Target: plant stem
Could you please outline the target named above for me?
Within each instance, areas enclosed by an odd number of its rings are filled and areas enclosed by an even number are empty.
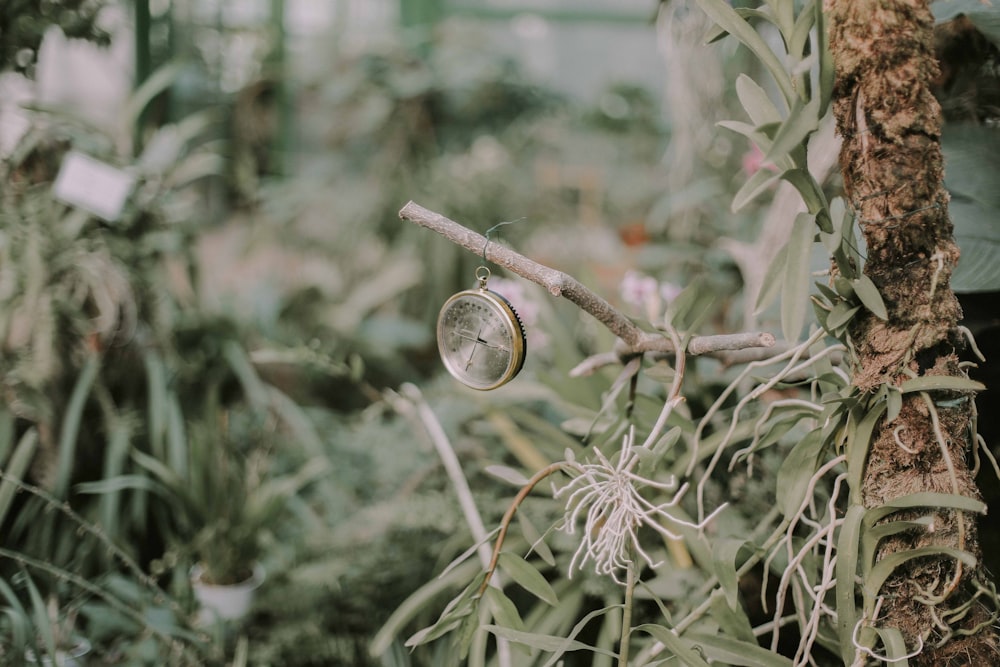
[[[550,475],[562,469],[565,464],[561,461],[550,465],[534,474],[530,480],[521,488],[502,518],[496,542],[491,557],[487,566],[484,580],[480,587],[478,595],[482,595],[494,574],[502,547],[510,524],[519,506],[538,483]]]
[[[629,649],[631,629],[631,623],[633,607],[633,597],[636,584],[636,564],[634,560],[630,560],[627,570],[627,575],[624,602],[622,616],[621,638],[620,642],[618,667],[627,667],[629,658]]]

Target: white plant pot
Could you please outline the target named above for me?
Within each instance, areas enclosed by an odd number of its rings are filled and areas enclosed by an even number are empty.
[[[219,620],[226,621],[236,621],[244,618],[251,608],[255,593],[264,580],[265,574],[260,564],[255,564],[252,576],[243,582],[230,585],[220,585],[204,583],[201,579],[203,569],[201,565],[195,565],[191,571],[191,579],[194,594],[200,606],[198,620],[206,624]]]
[[[74,639],[74,645],[70,648],[57,650],[55,660],[47,655],[42,655],[40,659],[36,657],[35,653],[31,650],[25,651],[25,662],[29,665],[41,665],[45,667],[80,667],[85,664],[85,659],[92,649],[92,644],[85,638],[79,637]]]

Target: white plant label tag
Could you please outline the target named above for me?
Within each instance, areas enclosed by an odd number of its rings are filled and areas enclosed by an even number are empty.
[[[77,151],[71,151],[65,156],[53,187],[53,194],[55,198],[69,205],[77,207],[95,215],[109,222],[117,220],[121,215],[126,201],[135,186],[135,177],[117,168]]]

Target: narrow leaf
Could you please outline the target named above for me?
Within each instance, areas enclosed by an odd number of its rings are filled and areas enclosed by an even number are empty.
[[[784,275],[782,285],[781,314],[782,333],[787,341],[793,343],[797,341],[804,325],[809,303],[811,251],[815,234],[814,224],[815,216],[807,213],[801,213],[796,216],[788,243]]]
[[[834,67],[830,51],[823,7],[824,3],[816,2],[814,6],[816,29],[816,48],[819,61],[819,81],[820,115],[824,115],[829,107],[834,83]]]
[[[851,307],[845,302],[838,302],[829,313],[826,320],[825,329],[829,332],[834,332],[849,323],[860,310],[860,306]]]
[[[687,634],[686,638],[701,647],[707,657],[720,663],[743,667],[792,667],[793,663],[789,658],[772,652],[762,647],[758,644],[721,635],[711,635],[694,632]]]
[[[786,242],[776,254],[766,272],[756,300],[754,314],[759,316],[780,293],[787,260],[788,246]]]
[[[981,514],[987,514],[987,505],[980,500],[956,494],[924,491],[899,497],[890,501],[883,505],[871,508],[866,512],[865,519],[866,525],[871,526],[894,512],[903,509],[926,508],[946,508]]]
[[[93,354],[88,356],[78,376],[63,418],[59,442],[59,456],[53,493],[56,498],[65,498],[72,472],[76,463],[75,456],[77,442],[83,411],[91,389],[96,379],[100,364],[99,355]]]
[[[621,609],[624,605],[615,604],[589,612],[579,621],[574,626],[568,635],[561,640],[562,642],[558,648],[554,649],[552,654],[542,667],[551,667],[559,662],[563,653],[568,650],[576,650],[567,648],[575,641],[575,639],[593,619],[615,610]],[[588,648],[588,650],[594,650],[599,653],[601,649],[593,648]]]
[[[119,475],[105,479],[77,484],[73,487],[75,493],[86,494],[112,494],[127,490],[139,490],[164,493],[164,487],[151,477],[141,475]]]
[[[894,667],[908,667],[909,663],[907,657],[908,652],[905,641],[901,632],[895,627],[874,627],[882,641],[885,648],[886,662]]]
[[[829,216],[826,198],[820,186],[812,175],[806,169],[796,168],[787,170],[781,174],[781,178],[793,185],[802,197],[808,211],[816,215],[816,223],[820,230],[826,233],[833,233],[833,223]]]
[[[686,640],[682,639],[667,627],[653,624],[643,624],[634,628],[633,632],[638,631],[645,632],[661,643],[687,667],[710,667],[709,663],[703,658],[701,654],[693,649]]]
[[[522,532],[531,549],[548,565],[553,568],[556,564],[556,560],[551,550],[545,541],[545,537],[538,530],[522,510],[515,515]]]
[[[534,633],[491,624],[483,626],[483,629],[492,633],[498,637],[533,648],[548,652],[557,651],[565,652],[582,650],[612,657],[617,657],[616,653],[609,651],[574,640],[567,640],[563,638],[554,636]]]
[[[497,587],[492,585],[487,587],[483,594],[483,598],[489,609],[493,617],[498,623],[506,627],[521,631],[525,629],[523,622],[515,605],[504,592]]]
[[[505,572],[518,584],[537,597],[547,603],[554,606],[559,603],[555,592],[544,576],[517,554],[504,551],[499,554],[499,566]]]
[[[939,375],[927,375],[907,380],[900,385],[899,390],[903,393],[940,390],[980,392],[986,389],[985,385],[966,377]]]
[[[731,211],[735,213],[741,210],[764,192],[778,180],[781,178],[781,174],[773,172],[767,169],[761,169],[756,172],[745,182],[734,196],[731,206]]]
[[[420,611],[424,609],[444,591],[468,579],[478,568],[478,564],[469,562],[451,572],[450,576],[435,578],[424,584],[398,605],[373,638],[370,645],[370,651],[373,656],[381,656],[390,650],[391,646],[406,624],[410,622]]]
[[[791,153],[798,148],[804,148],[807,139],[817,128],[819,124],[819,118],[818,114],[819,100],[814,99],[805,104],[797,100],[788,118],[784,121],[775,137],[770,150],[766,152],[765,160],[774,162]],[[807,164],[800,160],[796,160],[796,166],[802,169],[807,169]]]
[[[842,660],[845,665],[853,663],[855,650],[853,645],[852,636],[859,619],[855,591],[855,583],[858,572],[860,536],[865,509],[861,504],[854,504],[848,507],[837,541],[837,559],[835,567],[836,581],[835,594],[837,617],[837,631]]]
[[[718,25],[741,42],[759,59],[775,80],[787,103],[791,103],[796,97],[791,80],[777,56],[749,23],[745,20],[724,0],[696,0],[701,9]]]
[[[731,537],[718,540],[713,547],[713,569],[718,579],[726,600],[730,608],[735,610],[739,605],[739,595],[736,559],[746,540]]]
[[[884,321],[888,319],[888,315],[886,307],[881,295],[875,285],[867,275],[863,275],[852,282],[856,294],[861,301],[875,316]]]
[[[785,517],[791,517],[797,514],[808,490],[810,480],[816,469],[816,464],[824,443],[821,430],[817,429],[807,434],[802,440],[793,447],[779,469],[776,483],[778,504]]]
[[[724,636],[728,636],[751,642],[756,642],[751,623],[744,609],[741,605],[731,608],[722,596],[714,595],[710,597],[711,605],[710,616],[718,625]]]
[[[813,5],[816,0],[811,0],[803,6],[795,20],[791,35],[787,39],[789,56],[801,62],[806,55],[805,47],[816,19]]]
[[[902,405],[902,393],[896,386],[889,386],[889,390],[887,396],[887,404],[886,423],[890,424],[894,421],[901,411]]]
[[[31,463],[38,441],[36,428],[29,428],[21,438],[10,460],[3,468],[4,477],[0,484],[0,526],[2,526],[19,486],[18,482],[22,481],[25,473]]]
[[[861,504],[860,498],[863,474],[869,451],[872,434],[878,421],[883,415],[887,407],[886,402],[882,401],[874,404],[861,417],[856,428],[849,430],[847,446],[848,466],[848,478],[849,492],[852,503]],[[858,415],[854,414],[851,419],[856,419]]]
[[[970,568],[974,568],[977,563],[976,558],[968,552],[950,547],[940,546],[926,546],[886,555],[873,567],[863,583],[864,589],[869,600],[874,600],[885,582],[897,568],[906,562],[913,559],[934,556],[952,558],[960,561]]]
[[[745,74],[740,74],[735,85],[737,95],[742,106],[755,125],[759,126],[771,123],[780,123],[782,119],[780,113],[762,87]]]
[[[519,471],[508,466],[500,465],[490,465],[485,468],[486,473],[500,480],[508,483],[519,488],[524,486],[529,482],[528,478]]]

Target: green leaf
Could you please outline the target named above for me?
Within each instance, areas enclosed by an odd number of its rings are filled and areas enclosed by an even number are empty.
[[[829,46],[829,42],[822,2],[816,2],[814,6],[816,29],[815,34],[817,35],[816,46],[819,63],[819,87],[820,107],[819,112],[821,116],[827,112],[832,96],[834,81],[834,66]]]
[[[110,434],[104,460],[103,476],[105,480],[114,478],[122,474],[129,454],[131,431],[126,421],[121,419],[114,419],[110,425]],[[99,500],[101,522],[104,530],[110,539],[117,540],[121,534],[118,528],[120,510],[122,499],[121,490],[113,490],[105,493]]]
[[[487,586],[483,594],[483,598],[489,609],[494,619],[499,624],[512,629],[521,631],[525,630],[523,622],[517,609],[513,602],[508,598],[504,592],[497,587],[492,585]]]
[[[877,317],[884,321],[888,319],[888,313],[882,297],[877,288],[867,275],[863,275],[851,282],[856,294],[862,303],[870,311]]]
[[[502,551],[499,556],[499,567],[517,583],[526,590],[545,602],[554,606],[559,603],[555,592],[541,573],[518,555],[512,552]]]
[[[63,418],[59,441],[59,456],[53,490],[53,495],[60,499],[65,498],[76,459],[75,452],[84,408],[91,389],[96,379],[100,364],[99,355],[92,354],[87,357],[79,373]]]
[[[908,652],[902,633],[895,627],[880,627],[874,628],[880,637],[885,648],[886,662],[894,667],[908,667],[909,663],[907,658]]]
[[[965,391],[978,392],[987,389],[984,384],[965,377],[942,375],[926,375],[904,381],[898,388],[903,393],[921,392],[942,390],[955,391]]]
[[[815,233],[814,224],[815,217],[808,213],[800,213],[796,217],[787,246],[785,269],[782,286],[781,309],[782,334],[789,343],[797,341],[805,321],[809,303],[811,252]]]
[[[127,131],[137,126],[140,115],[155,97],[169,88],[177,79],[181,72],[181,65],[177,63],[172,63],[159,68],[150,75],[133,93],[124,106],[121,123],[123,131]]]
[[[851,321],[860,309],[860,306],[850,307],[847,302],[837,302],[829,313],[826,321],[825,328],[828,332],[832,333],[845,326]]]
[[[731,608],[722,596],[714,595],[710,597],[711,606],[710,617],[718,624],[719,628],[724,635],[752,642],[756,641],[751,623],[742,605]]]
[[[5,518],[9,511],[14,497],[19,489],[19,484],[22,480],[33,458],[38,440],[36,428],[29,428],[20,439],[9,461],[5,462],[3,466],[4,477],[0,483],[0,526],[2,526]]]
[[[457,651],[460,658],[464,659],[467,657],[474,638],[480,629],[480,620],[478,614],[469,614],[462,620],[454,637],[454,642],[457,647]]]
[[[780,113],[761,86],[760,86],[747,75],[741,73],[737,79],[735,86],[739,101],[755,125],[759,126],[771,123],[780,123],[782,118]]]
[[[548,565],[553,568],[556,564],[556,560],[551,550],[545,541],[544,536],[538,530],[524,512],[521,511],[516,513],[516,517],[522,532],[531,549]]]
[[[710,667],[709,663],[704,659],[700,653],[694,650],[686,640],[682,639],[671,630],[663,626],[652,624],[643,624],[634,628],[632,632],[645,632],[661,643],[687,667]]]
[[[888,386],[887,402],[886,423],[891,424],[900,413],[902,406],[902,392],[895,386]]]
[[[742,640],[722,635],[712,635],[694,632],[686,634],[685,638],[700,646],[706,656],[719,663],[743,667],[790,667],[794,664],[789,658],[775,653],[750,640]]]
[[[817,98],[805,103],[797,99],[789,116],[782,124],[774,139],[772,146],[765,155],[765,160],[777,163],[779,159],[800,149],[794,160],[797,167],[804,170],[808,167],[804,159],[805,155],[804,150],[807,138],[817,129],[820,120],[818,114],[819,102]]]
[[[133,475],[119,475],[95,481],[76,484],[73,488],[74,492],[82,494],[112,494],[127,490],[139,490],[164,493],[164,488],[159,482],[147,476],[131,474]]]
[[[717,126],[730,130],[745,137],[760,148],[765,151],[770,147],[772,140],[771,136],[764,132],[761,126],[755,126],[744,122],[728,120],[724,120],[716,123]],[[772,126],[777,128],[777,125]]]
[[[729,607],[734,610],[739,606],[739,594],[736,559],[740,551],[746,543],[745,539],[731,537],[717,540],[712,547],[713,556],[712,560],[713,570],[716,575]]]
[[[617,653],[609,651],[574,640],[567,640],[561,637],[528,632],[495,625],[484,625],[483,629],[492,633],[497,636],[522,645],[548,652],[558,651],[562,652],[583,650],[611,657],[617,657]]]
[[[979,500],[956,494],[935,492],[919,492],[896,498],[880,506],[871,508],[866,511],[865,518],[866,525],[871,526],[892,513],[902,509],[927,508],[945,508],[980,514],[986,514],[987,510],[986,504]]]
[[[748,22],[741,17],[725,0],[695,0],[701,9],[718,25],[745,45],[762,63],[774,79],[786,102],[790,104],[797,97],[790,78],[784,67],[774,52]]]
[[[855,583],[858,573],[860,538],[865,509],[861,504],[852,504],[847,508],[837,541],[837,561],[835,567],[836,580],[835,591],[837,618],[837,631],[842,660],[845,665],[853,664],[855,650],[852,639],[855,628],[859,621],[855,591]]]
[[[424,584],[400,603],[371,640],[370,649],[373,656],[381,656],[389,651],[396,638],[413,618],[435,601],[441,593],[466,581],[479,569],[479,563],[467,562],[452,570],[446,575],[441,575]],[[468,586],[458,599],[467,592],[472,592]]]
[[[851,502],[855,504],[860,504],[861,483],[873,431],[878,421],[886,411],[887,405],[885,401],[879,401],[868,407],[867,412],[860,408],[852,412],[851,421],[858,420],[857,426],[852,429],[849,421],[848,428],[847,452],[848,460],[848,480]]]
[[[806,56],[805,48],[817,16],[814,7],[816,0],[811,0],[803,6],[795,20],[791,35],[787,37],[788,49],[788,55],[797,61],[801,62]]]
[[[563,653],[568,650],[579,650],[568,648],[574,644],[580,644],[574,640],[593,619],[615,610],[621,609],[624,606],[620,604],[614,604],[590,612],[574,625],[569,634],[564,637],[558,647],[552,649],[553,653],[542,667],[551,667],[560,661]],[[586,649],[600,653],[601,649],[582,644]]]
[[[768,307],[781,291],[782,281],[785,271],[785,264],[787,263],[788,247],[787,241],[776,254],[766,272],[756,300],[754,314],[759,315]]]
[[[874,566],[863,582],[863,586],[868,600],[873,600],[878,594],[886,580],[896,569],[909,560],[927,557],[943,557],[952,558],[960,561],[970,568],[974,568],[977,563],[975,556],[965,551],[950,547],[936,545],[932,545],[889,554],[880,559]]]
[[[777,493],[777,501],[783,515],[787,518],[793,517],[799,510],[808,490],[810,481],[816,470],[818,459],[824,444],[821,430],[817,429],[810,432],[794,446],[779,468],[776,481]]]
[[[913,520],[900,520],[883,523],[877,526],[865,527],[861,537],[860,562],[865,573],[869,572],[874,564],[876,551],[881,540],[890,536],[917,530],[925,531],[929,525],[933,525],[933,518],[929,516],[923,516]]]
[[[508,483],[516,487],[520,488],[526,485],[530,481],[527,477],[519,471],[508,466],[500,465],[490,465],[485,468],[486,473],[500,480]]]
[[[833,223],[829,216],[829,207],[822,189],[813,176],[806,169],[796,168],[787,170],[781,174],[781,178],[793,185],[802,197],[808,211],[816,216],[816,223],[820,230],[826,233],[833,233]]]
[[[735,213],[741,210],[764,192],[781,178],[781,174],[773,172],[767,169],[759,169],[744,183],[734,196],[731,206],[731,211]]]
[[[50,656],[56,656],[56,630],[53,625],[45,603],[39,591],[32,578],[24,571],[24,579],[29,593],[35,629],[41,636],[45,652]]]

